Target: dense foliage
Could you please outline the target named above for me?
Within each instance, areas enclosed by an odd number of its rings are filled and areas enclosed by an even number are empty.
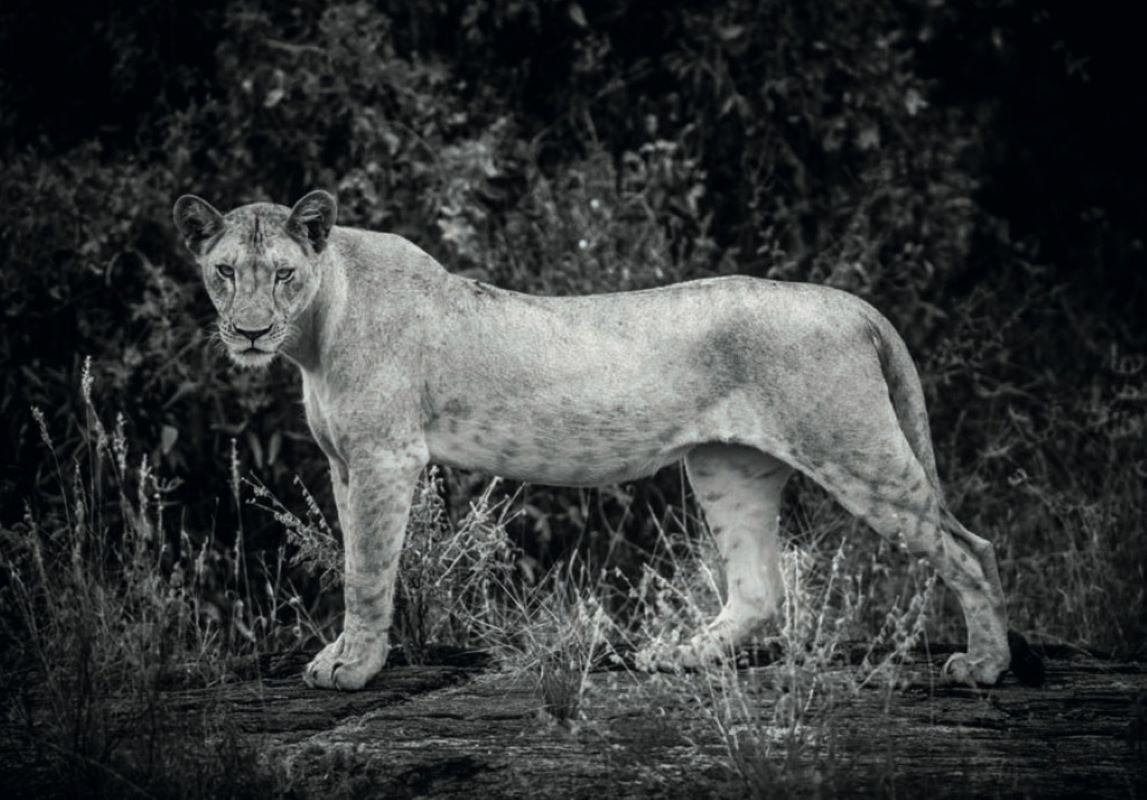
[[[1090,8],[1050,11],[1022,2],[724,0],[667,4],[619,0],[429,0],[425,3],[240,0],[180,4],[151,0],[89,4],[53,15],[51,1],[11,0],[0,11],[0,314],[0,527],[21,532],[26,504],[35,516],[57,513],[61,483],[29,409],[42,408],[65,459],[82,456],[79,369],[92,356],[97,405],[122,410],[131,440],[150,444],[149,466],[166,477],[173,553],[183,539],[233,541],[242,521],[251,553],[280,547],[285,533],[273,518],[230,502],[232,440],[242,468],[282,497],[296,497],[294,475],[325,497],[325,463],[305,432],[291,368],[238,373],[209,341],[210,306],[168,220],[173,198],[191,190],[225,208],[255,199],[289,203],[313,186],[338,191],[341,223],[402,233],[457,271],[524,291],[568,293],[634,288],[729,272],[830,283],[864,295],[896,322],[922,366],[942,472],[959,515],[997,542],[1019,627],[1050,638],[1141,651],[1144,629],[1147,356],[1143,88],[1127,86],[1138,59],[1132,31]],[[616,530],[638,542],[685,501],[676,472],[622,490],[589,494],[529,488],[515,532],[542,563],[576,545],[598,552]],[[475,483],[455,474],[446,482],[454,509],[464,508]],[[791,505],[792,527],[800,531],[810,486],[800,486]]]

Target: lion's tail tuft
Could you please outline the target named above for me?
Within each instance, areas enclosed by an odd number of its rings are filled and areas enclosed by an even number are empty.
[[[1019,681],[1026,686],[1037,687],[1042,686],[1045,680],[1045,670],[1043,662],[1039,655],[1033,650],[1024,637],[1014,630],[1008,630],[1008,642],[1010,657],[1010,669]]]

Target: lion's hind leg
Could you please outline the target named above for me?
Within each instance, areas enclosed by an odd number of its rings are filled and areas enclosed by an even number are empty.
[[[887,539],[904,544],[909,552],[928,559],[945,583],[957,595],[965,617],[969,651],[951,657],[944,670],[956,681],[994,685],[1010,664],[1006,612],[991,544],[964,529],[943,507],[941,499],[905,439],[898,430],[869,441],[854,441],[853,446],[809,471],[839,502]]]
[[[705,444],[691,450],[685,460],[688,477],[719,549],[726,579],[727,598],[718,616],[700,633],[692,639],[681,660],[701,662],[713,660],[743,641],[775,614],[783,592],[778,535],[778,519],[783,487],[793,470],[789,465],[756,448],[727,444]]]
[[[1005,602],[994,547],[990,541],[978,536],[967,529],[947,510],[943,509],[941,513],[943,527],[965,548],[975,555],[988,580],[991,600],[1003,609]],[[1043,684],[1045,676],[1042,659],[1032,649],[1024,637],[1017,632],[1009,630],[1007,636],[1010,659],[1010,669],[1020,682],[1030,686],[1039,686]]]

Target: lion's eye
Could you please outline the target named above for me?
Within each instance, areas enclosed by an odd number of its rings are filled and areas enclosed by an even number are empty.
[[[276,270],[275,277],[278,282],[287,282],[293,278],[295,270],[288,268],[284,268]]]
[[[226,264],[217,264],[215,268],[217,273],[222,277],[228,279],[233,279],[235,275],[235,271],[234,268]]]

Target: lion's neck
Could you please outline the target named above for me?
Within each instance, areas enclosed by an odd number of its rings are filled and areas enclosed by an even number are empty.
[[[339,259],[332,253],[324,262],[320,275],[320,287],[309,307],[296,319],[297,333],[280,352],[299,367],[304,373],[315,374],[321,372],[323,365],[324,343],[328,340],[333,321],[344,305],[346,297],[346,278],[343,266]]]

